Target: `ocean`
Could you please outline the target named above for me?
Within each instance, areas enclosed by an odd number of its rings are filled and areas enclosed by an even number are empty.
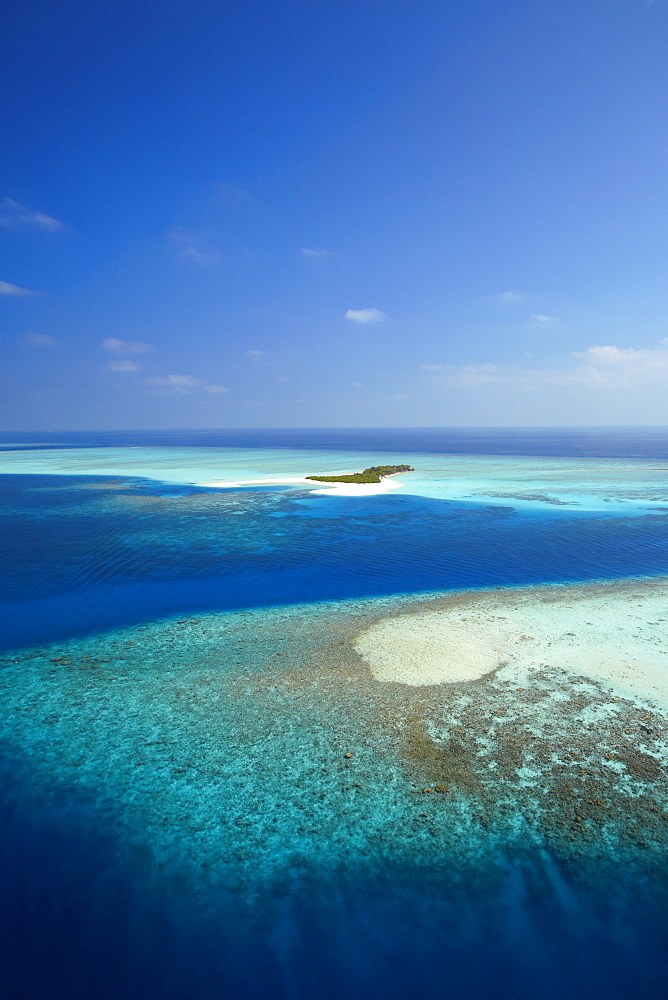
[[[668,429],[439,430],[383,429],[12,434],[0,436],[0,495],[4,560],[0,569],[0,680],[3,704],[0,803],[2,995],[8,998],[141,998],[145,1000],[402,998],[419,991],[440,998],[654,997],[666,994],[668,797],[662,654],[668,647]],[[381,636],[378,627],[443,615],[503,633],[519,613],[532,627],[526,643],[558,621],[519,681],[506,662],[470,681],[421,685],[386,680],[362,650],[360,636]],[[393,492],[359,497],[315,494],[304,482],[263,482],[403,463],[413,466]],[[655,687],[638,693],[623,684],[637,647],[652,642]],[[609,644],[596,662],[589,635],[613,608],[608,631],[630,662],[615,666]],[[562,626],[564,602],[588,612]]]

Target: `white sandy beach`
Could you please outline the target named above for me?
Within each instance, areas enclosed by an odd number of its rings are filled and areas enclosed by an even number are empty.
[[[312,494],[343,496],[349,497],[378,495],[401,487],[401,483],[389,477],[383,477],[380,483],[357,484],[345,483],[333,483],[325,484],[320,488],[310,490]],[[204,486],[215,488],[237,488],[249,485],[287,485],[302,484],[306,487],[312,486],[314,481],[303,476],[272,479],[268,478],[236,481],[219,481],[200,484]]]
[[[426,607],[424,611],[391,617],[378,622],[359,636],[355,647],[377,680],[415,686],[474,681],[497,669],[499,678],[522,684],[534,669],[547,665],[594,680],[618,695],[651,702],[668,712],[668,579],[632,581],[619,583],[508,589],[476,592],[443,600],[441,608]]]
[[[197,485],[212,488],[237,488],[249,485],[261,485],[306,484],[307,480],[302,475],[295,477],[265,478],[242,480],[230,480],[201,483]]]

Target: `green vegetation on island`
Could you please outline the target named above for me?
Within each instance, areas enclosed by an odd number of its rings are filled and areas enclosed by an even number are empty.
[[[307,476],[306,479],[321,482],[364,484],[371,484],[380,483],[383,477],[403,472],[415,471],[409,465],[383,466],[369,467],[361,472],[348,475],[328,476]]]

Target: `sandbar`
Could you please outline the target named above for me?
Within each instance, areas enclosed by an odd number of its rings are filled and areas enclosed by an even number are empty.
[[[521,684],[536,669],[547,666],[589,678],[619,695],[648,702],[668,711],[668,577],[583,584],[509,588],[456,593],[422,605],[419,609],[380,620],[358,636],[354,646],[376,680],[415,686],[467,683],[495,672],[498,678]]]
[[[202,486],[212,488],[237,488],[250,485],[307,484],[306,478],[302,476],[300,477],[294,477],[266,478],[242,480],[218,481],[198,484]]]
[[[309,490],[312,494],[342,496],[350,497],[378,495],[399,488],[402,484],[389,477],[383,477],[380,483],[353,484],[349,483],[331,483],[321,488]],[[303,477],[266,478],[250,480],[228,481],[217,481],[200,485],[212,488],[238,488],[248,485],[276,485],[283,484],[288,485],[301,484],[305,487],[311,486],[313,481]]]

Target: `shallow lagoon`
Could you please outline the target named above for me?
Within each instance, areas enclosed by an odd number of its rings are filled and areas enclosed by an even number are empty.
[[[500,505],[509,500],[524,510],[552,505],[578,507],[585,511],[612,512],[619,503],[627,510],[653,510],[668,505],[668,460],[651,460],[583,458],[505,456],[415,453],[400,453],[417,471],[397,477],[402,494],[451,501]],[[205,486],[214,481],[272,480],[316,474],[327,475],[356,471],[378,461],[382,452],[347,449],[299,449],[208,447],[150,447],[138,445],[131,447],[103,447],[39,449],[0,452],[0,474],[104,476],[161,481],[173,485]],[[291,485],[287,488],[304,489],[303,485]]]
[[[390,616],[441,613],[469,596],[452,590],[502,586],[498,600],[543,601],[552,584],[617,577],[616,601],[651,586],[660,602],[668,536],[661,471],[641,462],[400,455],[419,470],[395,494],[363,499],[316,497],[304,490],[214,491],[189,485],[209,480],[209,458],[160,454],[161,477],[152,481],[146,454],[134,465],[118,453],[94,456],[87,452],[13,453],[22,476],[3,479],[14,564],[5,581],[3,850],[10,874],[2,891],[11,929],[4,944],[10,997],[403,996],[420,989],[439,996],[518,997],[649,995],[665,988],[665,717],[660,706],[548,661],[539,663],[520,681],[499,671],[471,683],[421,687],[379,682],[355,649],[359,636]],[[305,465],[303,452],[283,456],[283,469],[320,472],[368,465],[383,453],[313,454],[323,466]],[[277,470],[254,453],[234,467],[269,476]],[[457,470],[458,481],[438,479],[442,468]],[[662,644],[666,628],[658,624],[652,638]]]

